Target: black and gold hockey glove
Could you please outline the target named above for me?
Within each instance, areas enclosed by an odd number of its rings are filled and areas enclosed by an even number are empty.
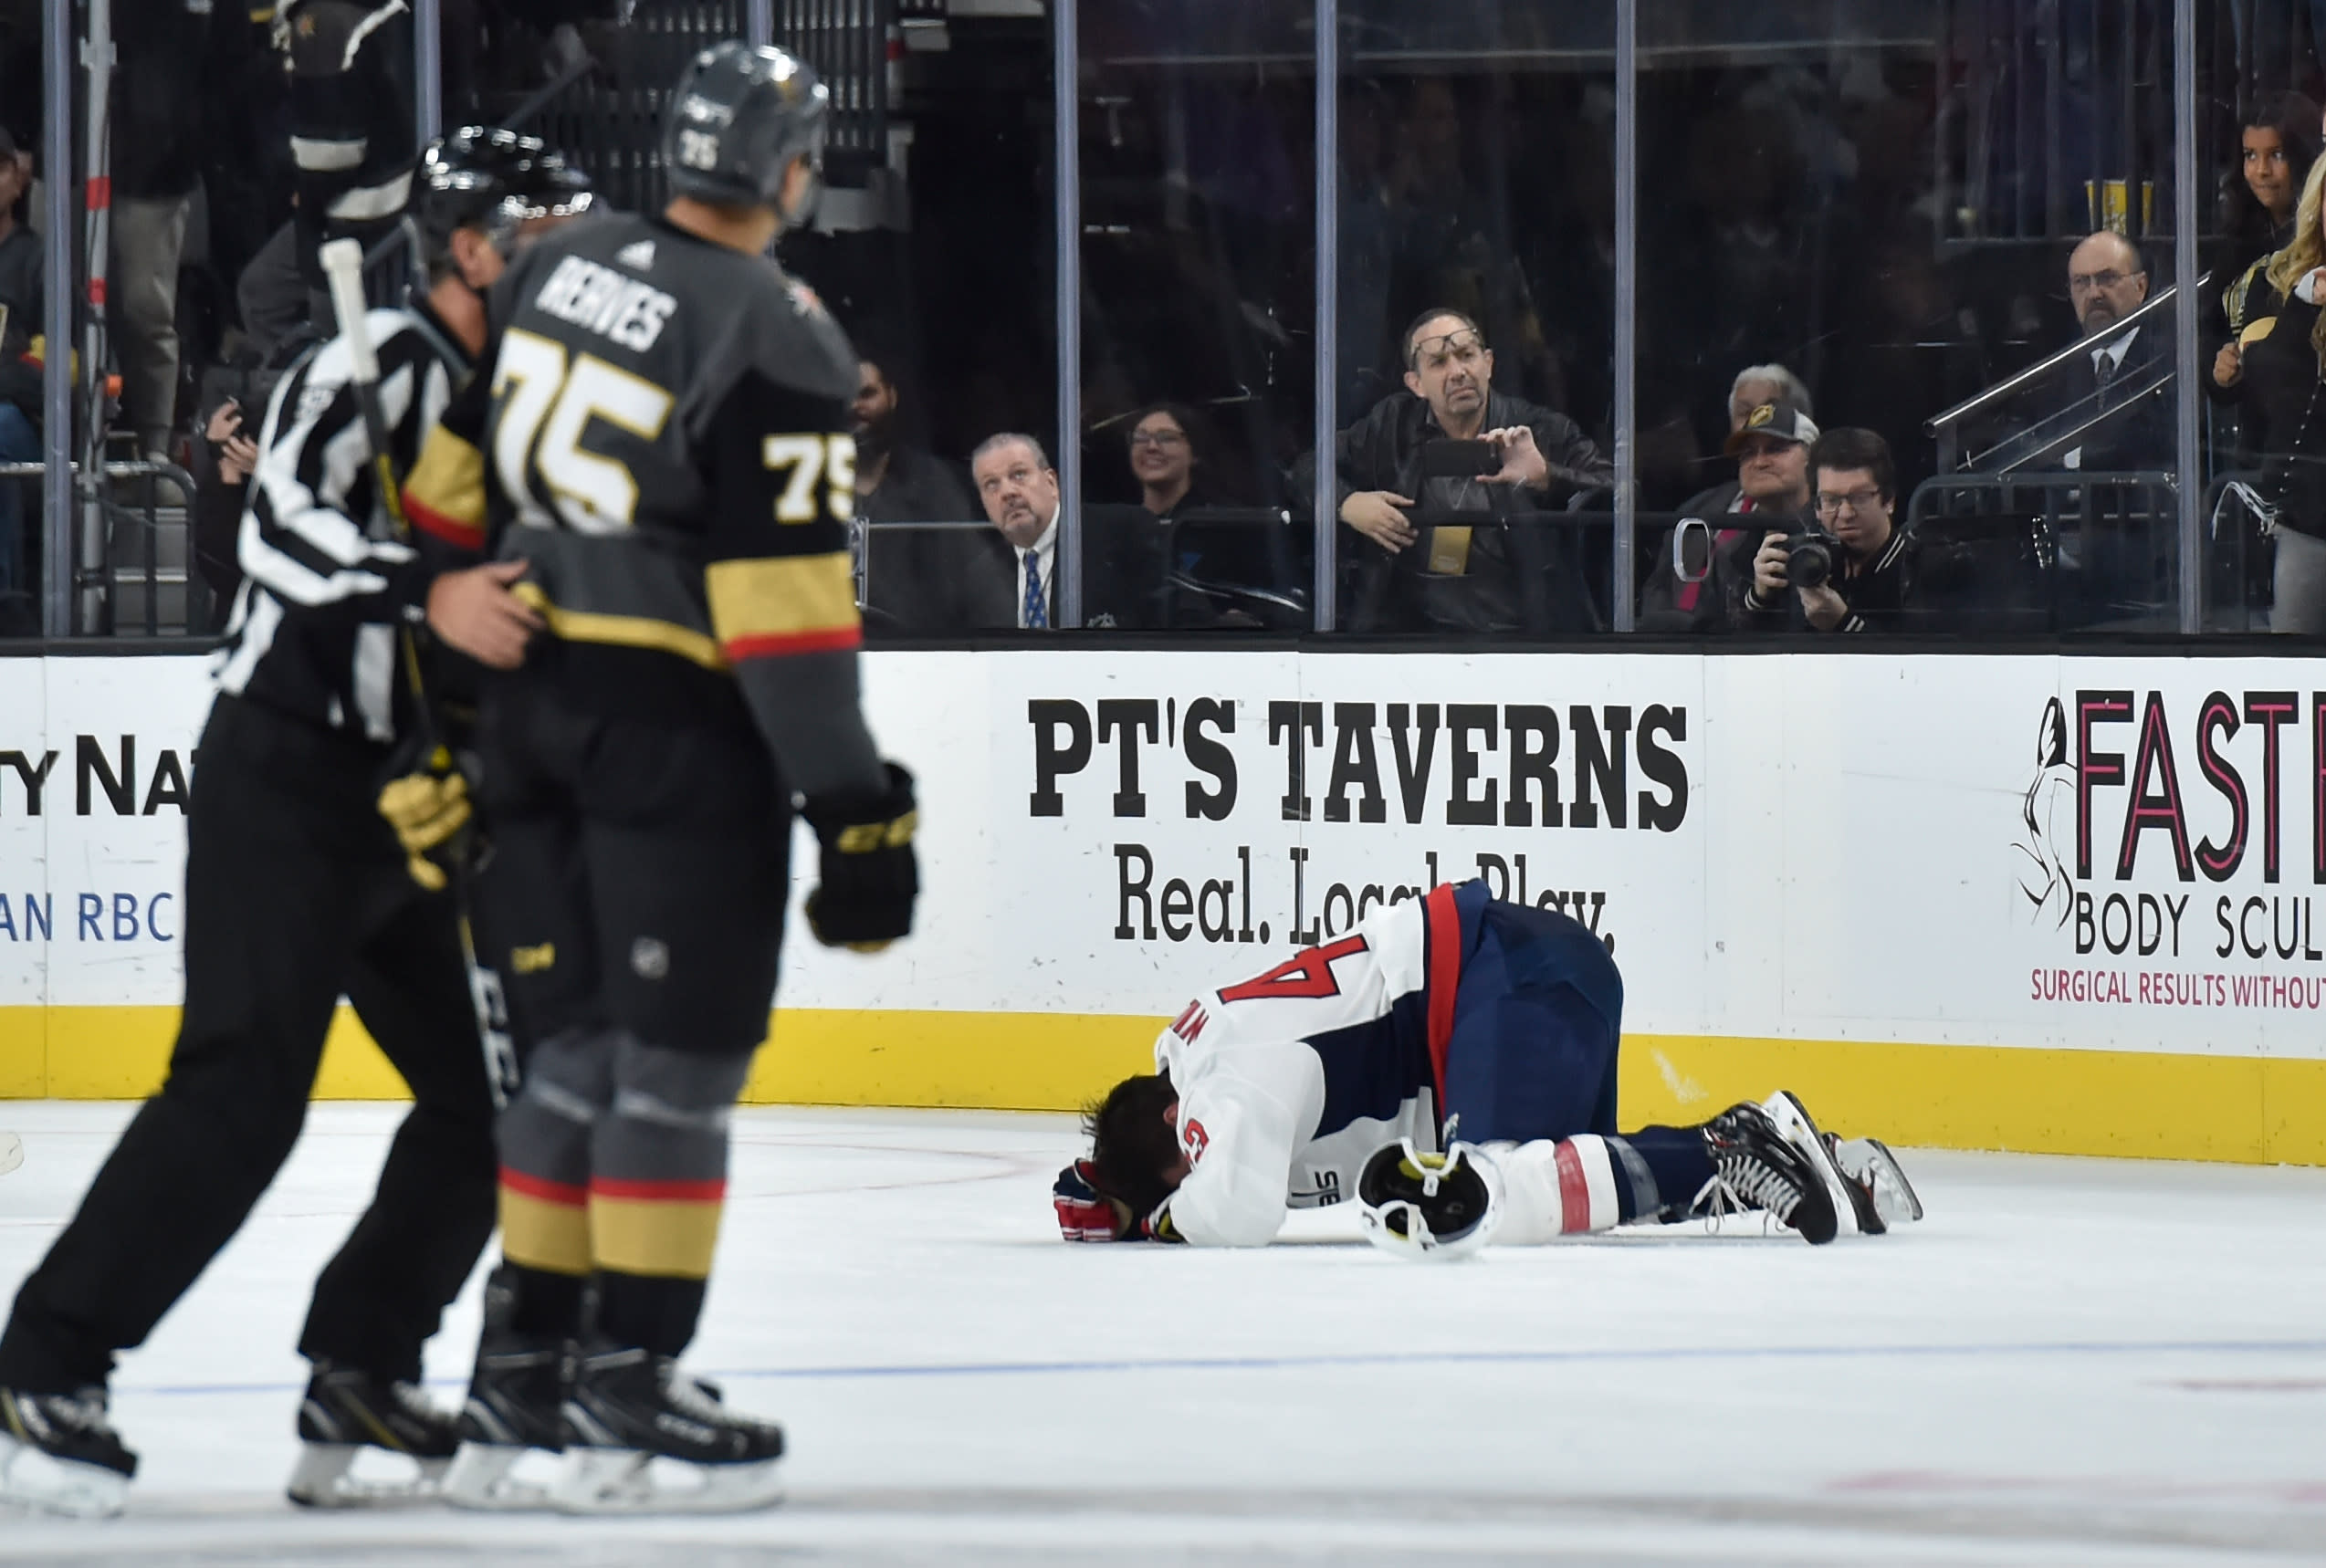
[[[450,752],[440,745],[430,747],[413,768],[391,779],[381,790],[377,808],[394,831],[407,856],[407,871],[421,886],[432,892],[443,890],[448,880],[445,863],[456,851],[456,841],[474,814],[466,778],[456,768]]]
[[[902,766],[886,762],[887,789],[880,796],[809,800],[803,812],[820,841],[821,883],[807,898],[805,910],[813,936],[823,945],[876,953],[909,933],[919,883],[913,841],[917,822],[913,777]]]

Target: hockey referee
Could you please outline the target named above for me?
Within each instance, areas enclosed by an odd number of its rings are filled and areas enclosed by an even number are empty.
[[[414,1094],[371,1207],[318,1281],[299,1348],[315,1367],[298,1420],[308,1451],[291,1485],[295,1500],[327,1504],[362,1500],[345,1474],[362,1444],[410,1454],[428,1470],[454,1451],[454,1423],[418,1395],[422,1347],[472,1268],[494,1225],[493,1103],[465,967],[456,900],[435,862],[468,813],[458,777],[440,770],[398,798],[382,792],[424,727],[410,643],[426,632],[487,665],[517,664],[539,619],[508,591],[519,565],[449,566],[395,538],[376,485],[349,343],[336,339],[287,375],[272,398],[237,549],[245,580],[214,670],[218,693],[200,742],[188,823],[183,1013],[166,1082],[125,1130],[69,1225],[18,1293],[0,1346],[0,1500],[78,1515],[117,1513],[137,1461],[108,1423],[106,1386],[116,1351],[138,1345],[238,1228],[296,1143],[337,1000],[343,993]],[[471,129],[429,148],[414,183],[431,285],[424,299],[366,318],[381,366],[376,395],[398,465],[408,465],[486,341],[485,296],[525,236],[587,205],[586,184],[535,139]],[[405,821],[391,826],[382,800],[402,799]]]

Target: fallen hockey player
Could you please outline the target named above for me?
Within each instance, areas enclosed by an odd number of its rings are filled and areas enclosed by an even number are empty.
[[[1219,1246],[1262,1246],[1275,1237],[1287,1211],[1360,1199],[1375,1240],[1417,1252],[1462,1252],[1484,1242],[1527,1244],[1625,1225],[1759,1211],[1815,1244],[1846,1234],[1877,1234],[1922,1212],[1902,1169],[1879,1141],[1829,1139],[1790,1092],[1736,1105],[1701,1125],[1615,1130],[1622,979],[1601,941],[1568,916],[1493,899],[1476,880],[1376,910],[1353,932],[1253,978],[1199,996],[1157,1040],[1157,1071],[1120,1082],[1088,1120],[1092,1154],[1061,1173],[1053,1195],[1063,1233],[1071,1240],[1150,1239]]]

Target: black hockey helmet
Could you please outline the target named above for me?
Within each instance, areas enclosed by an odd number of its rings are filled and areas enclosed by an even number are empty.
[[[445,256],[454,230],[466,227],[483,231],[505,257],[510,253],[520,224],[548,215],[575,215],[588,209],[593,197],[588,178],[540,139],[505,129],[471,126],[452,132],[428,145],[416,172],[414,210],[430,261]]]
[[[731,39],[697,54],[682,74],[671,95],[664,122],[663,151],[671,193],[726,206],[775,207],[792,161],[804,155],[820,174],[828,125],[829,92],[804,61],[776,47],[752,47]]]

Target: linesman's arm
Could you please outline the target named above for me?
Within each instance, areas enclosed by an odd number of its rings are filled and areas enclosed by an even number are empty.
[[[918,883],[911,846],[916,814],[910,774],[881,758],[862,715],[857,656],[862,636],[851,570],[847,528],[854,512],[854,448],[840,402],[777,385],[756,371],[745,374],[713,418],[706,476],[714,507],[705,584],[714,635],[789,786],[800,793],[821,847],[822,884],[809,901],[808,916],[820,940],[870,948],[906,934]]]
[[[435,570],[409,544],[369,537],[365,524],[374,503],[370,445],[344,347],[330,342],[279,386],[269,412],[237,538],[237,558],[244,572],[272,592],[288,610],[372,622],[419,622]],[[434,356],[414,332],[396,330],[397,313],[373,312],[381,364],[379,396],[385,422],[393,432],[421,413],[416,407],[434,370],[440,401],[444,386]]]
[[[522,663],[530,636],[542,626],[541,617],[510,591],[525,571],[523,562],[478,562],[487,550],[488,503],[482,445],[491,402],[492,361],[489,353],[429,432],[403,489],[403,508],[421,557],[440,569],[426,599],[428,624],[445,643],[491,667],[510,670]]]

